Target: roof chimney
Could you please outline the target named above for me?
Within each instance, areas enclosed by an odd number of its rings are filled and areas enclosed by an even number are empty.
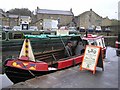
[[[39,10],[39,7],[37,5],[37,10]]]
[[[70,12],[72,12],[72,8],[71,7]]]
[[[92,11],[92,9],[89,10]]]

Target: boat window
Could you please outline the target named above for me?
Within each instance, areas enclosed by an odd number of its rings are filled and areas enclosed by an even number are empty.
[[[94,45],[94,42],[92,42],[91,45]]]
[[[98,46],[101,46],[103,49],[104,45],[102,39],[98,39],[97,42]]]
[[[102,44],[104,48],[105,47],[104,38],[100,39],[102,40]]]
[[[101,45],[101,43],[99,42],[100,47]]]
[[[100,41],[101,45],[100,45],[103,49],[104,46],[103,39],[101,37]]]
[[[97,46],[97,42],[95,40],[94,45]]]

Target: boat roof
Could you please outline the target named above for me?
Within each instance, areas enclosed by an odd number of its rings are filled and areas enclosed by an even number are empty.
[[[71,35],[52,35],[42,34],[40,35],[24,35],[26,39],[27,38],[38,38],[42,39],[53,38],[57,38],[70,37],[77,37],[82,35],[69,34]]]
[[[81,38],[84,40],[96,40],[104,37],[102,36],[99,36],[95,37],[85,37]]]

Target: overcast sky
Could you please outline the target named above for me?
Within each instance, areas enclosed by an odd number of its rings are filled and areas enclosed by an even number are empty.
[[[94,11],[101,16],[104,17],[108,16],[111,19],[118,19],[118,1],[120,1],[120,0],[0,0],[0,8],[6,11],[7,11],[14,8],[27,8],[31,10],[32,11],[34,11],[37,7],[37,6],[42,9],[46,9],[59,10],[68,10],[66,11],[70,10],[71,7],[75,16],[76,16],[86,11],[89,11],[92,7],[93,12]]]

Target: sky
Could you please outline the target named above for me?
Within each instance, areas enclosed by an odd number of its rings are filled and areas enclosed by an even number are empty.
[[[103,17],[103,18],[107,16],[109,17],[107,18],[114,19],[118,19],[118,3],[120,0],[0,0],[0,8],[4,10],[5,11],[7,11],[11,9],[18,8],[27,8],[32,11],[36,11],[34,10],[38,7],[37,6],[41,9],[47,9],[58,10],[62,10],[69,11],[71,7],[75,16],[76,16],[86,11],[89,11],[91,9],[99,15]]]

